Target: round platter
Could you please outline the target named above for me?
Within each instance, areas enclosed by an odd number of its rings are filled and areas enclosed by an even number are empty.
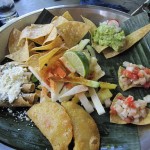
[[[0,108],[0,141],[14,148],[28,150],[32,149],[33,150],[51,149],[50,143],[48,141],[42,134],[34,125],[34,124],[28,121],[24,120],[15,119],[15,118],[12,114],[8,112],[8,109],[4,109]],[[140,128],[142,132],[138,132],[137,126],[129,125],[117,125],[109,123],[109,112],[104,115],[100,116],[95,112],[91,114],[95,120],[97,124],[101,134],[101,150],[114,149],[120,150],[133,149],[140,150],[140,146],[144,150],[143,145],[143,134],[147,137],[142,130],[146,129]],[[71,6],[61,6],[57,7],[45,8],[54,14],[58,16],[62,14],[68,10],[75,20],[81,21],[81,15],[91,20],[97,25],[102,21],[110,19],[116,19],[120,22],[123,22],[130,18],[131,16],[125,13],[111,9],[97,6],[79,6],[75,5]],[[4,37],[0,39],[0,61],[4,60],[4,56],[8,53],[7,49],[7,45],[10,32],[13,28],[22,29],[26,26],[31,24],[35,22],[42,10],[39,10],[32,12],[22,16],[12,21],[0,28],[0,37]],[[97,56],[101,65],[104,70],[108,73],[106,65],[112,65],[111,62],[106,60],[102,57]],[[122,61],[123,56],[125,60],[126,58],[129,53],[125,55],[121,55],[120,59],[116,59],[119,61],[113,65],[121,64],[123,60]],[[13,110],[18,112],[22,111],[21,108]],[[108,76],[114,75],[113,70],[110,70],[111,74]],[[118,77],[114,77],[114,81],[115,83]]]

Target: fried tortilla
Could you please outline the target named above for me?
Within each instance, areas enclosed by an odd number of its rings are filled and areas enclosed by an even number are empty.
[[[86,24],[90,27],[89,31],[91,35],[93,35],[95,30],[97,29],[96,25],[90,20],[82,16],[81,16],[85,23]]]
[[[100,137],[98,129],[96,124],[92,117],[80,106],[78,104],[74,104],[76,103],[69,101],[71,102],[63,102],[62,105],[66,110],[71,119],[71,120],[73,127],[74,139],[75,145],[73,149],[76,150],[98,150],[100,145]]]
[[[19,46],[21,42],[24,38],[25,39],[35,40],[36,43],[37,39],[38,39],[41,38],[42,38],[42,40],[40,39],[40,41],[44,42],[42,41],[44,41],[44,38],[42,37],[49,35],[53,28],[53,24],[45,24],[43,25],[31,24],[31,26],[28,26],[23,29],[21,33],[19,39],[18,44]],[[39,41],[39,40],[38,40],[37,44]],[[43,43],[41,43],[39,43],[41,44]]]
[[[28,112],[27,113],[28,115],[35,124],[40,130],[43,134],[49,141],[51,144],[53,148],[53,150],[68,150],[68,146],[71,141],[72,137],[72,129],[71,120],[70,118],[63,107],[57,103],[53,102],[47,102],[49,101],[45,102],[44,102],[37,104],[30,108]]]
[[[122,124],[129,124],[123,120],[116,114],[111,114],[110,112],[110,121],[111,123]],[[137,123],[133,123],[131,124],[140,125],[145,125],[150,124],[150,109],[146,108],[147,114],[148,115],[144,118],[140,120],[141,121]],[[120,93],[118,93],[113,100],[111,107],[112,106],[115,104],[116,100],[116,99],[118,96],[122,96],[122,94]]]
[[[150,31],[150,24],[147,25],[137,30],[126,36],[125,41],[124,47],[119,51],[115,51],[111,48],[109,47],[104,50],[103,49],[103,53],[106,59],[114,57],[123,52],[127,50],[140,40]]]
[[[100,53],[107,48],[109,47],[107,46],[102,46],[95,43],[92,43],[92,47],[99,53]]]
[[[150,85],[149,86],[149,82],[150,78],[149,80],[150,69],[143,66],[144,68],[142,69],[138,69],[140,70],[136,75],[136,72],[134,73],[131,71],[128,72],[131,74],[130,76],[132,76],[133,73],[135,79],[134,80],[127,77],[123,77],[122,76],[122,71],[127,69],[124,69],[126,68],[120,66],[118,72],[118,79],[120,88],[124,91],[125,91],[131,88],[136,87],[141,87],[146,88],[148,89]],[[124,82],[126,81],[122,82],[122,80],[124,78],[125,78],[130,81],[130,82],[129,86],[128,84],[123,84],[125,83],[123,82],[128,83],[128,81]],[[140,84],[140,83],[142,80],[143,78],[144,80],[144,82]],[[141,72],[141,77],[139,77],[139,76]],[[132,64],[135,65],[137,64]]]
[[[72,18],[71,14],[67,11],[65,12],[64,13],[62,16],[69,21],[74,21],[73,16]]]
[[[0,107],[30,107],[34,104],[37,103],[38,97],[35,93],[35,96],[34,97],[30,97],[30,99],[26,100],[25,98],[21,97],[20,97],[13,102],[14,103],[5,102],[1,101],[3,102],[0,102]]]
[[[86,24],[82,22],[74,21],[69,21],[64,23],[60,25],[59,24],[58,31],[60,35],[64,40],[67,46],[70,48],[74,46],[86,35],[89,30],[90,27]]]
[[[15,48],[19,50],[16,51],[14,48],[15,52],[11,53],[10,54],[5,56],[6,57],[12,60],[19,62],[23,62],[28,60],[29,58],[29,50],[28,41],[26,40],[23,42],[25,43],[19,46],[17,47],[19,48]]]
[[[122,68],[123,70],[123,67],[119,67],[118,74],[118,80],[120,88],[124,91],[125,91],[135,86],[132,85],[128,86],[128,87],[123,85],[121,81],[120,83],[119,77],[120,79]]]
[[[58,36],[54,39],[56,40],[54,40],[50,43],[49,44],[37,47],[35,47],[31,50],[33,51],[38,50],[40,51],[41,49],[42,51],[45,50],[51,50],[57,47],[60,47],[63,43],[63,42],[59,36]]]
[[[21,32],[22,31],[17,30],[19,29],[14,28],[11,32],[9,36],[8,47],[10,55],[11,54],[21,49],[22,47],[22,43],[21,46],[17,46]]]

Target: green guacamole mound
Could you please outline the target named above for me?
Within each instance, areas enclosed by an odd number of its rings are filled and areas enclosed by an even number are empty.
[[[96,43],[102,46],[106,46],[110,47],[116,51],[118,51],[124,46],[125,40],[125,34],[123,30],[121,30],[121,28],[111,25],[107,25],[106,23],[101,23],[99,27],[96,29],[94,34],[92,38],[94,42],[95,43]]]

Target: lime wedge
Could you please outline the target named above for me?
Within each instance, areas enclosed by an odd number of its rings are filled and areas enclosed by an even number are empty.
[[[77,51],[67,51],[66,53],[65,51],[64,57],[66,57],[66,58],[70,64],[74,67],[77,73],[84,77],[89,73],[89,62],[86,56],[83,52]]]

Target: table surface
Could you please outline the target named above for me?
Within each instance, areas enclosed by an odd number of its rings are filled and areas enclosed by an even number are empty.
[[[15,5],[17,12],[18,10],[19,15],[22,15],[35,10],[48,7],[60,5],[78,4],[80,3],[80,0],[20,0],[16,2],[15,1]],[[130,14],[135,10],[141,5],[143,4],[145,0],[118,0],[120,1],[116,0],[102,0],[108,3],[117,4],[121,5],[125,7],[130,10],[129,12]]]
[[[35,10],[43,8],[55,6],[62,5],[79,4],[80,2],[80,0],[20,0],[16,2],[15,3],[15,7],[19,15],[20,16]],[[118,4],[123,6],[130,10],[129,13],[131,14],[133,12],[144,3],[144,0],[118,0],[120,1],[116,0],[103,0],[106,2],[114,4]],[[1,143],[0,144],[0,150],[13,150],[13,149],[8,147]]]

